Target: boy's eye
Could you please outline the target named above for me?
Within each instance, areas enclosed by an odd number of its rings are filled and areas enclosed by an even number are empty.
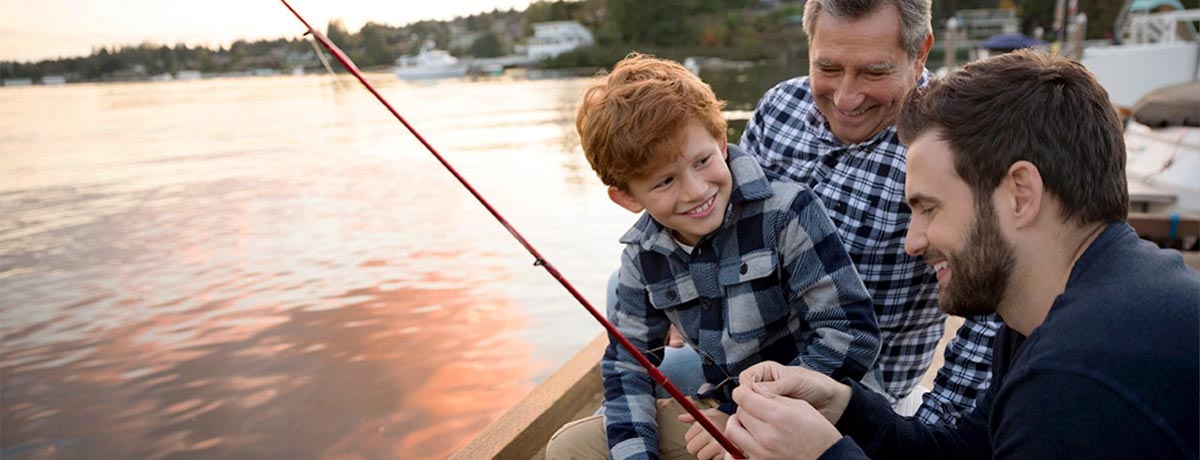
[[[669,177],[667,177],[655,184],[654,189],[658,189],[663,188],[669,185],[673,182],[673,178]]]
[[[698,161],[696,165],[701,166],[707,165],[712,157],[712,155],[707,155]]]

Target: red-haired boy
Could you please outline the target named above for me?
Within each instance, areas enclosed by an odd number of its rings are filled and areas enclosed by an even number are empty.
[[[738,374],[749,366],[767,360],[800,365],[832,376],[860,379],[873,367],[881,342],[870,299],[819,199],[804,185],[769,181],[755,159],[726,142],[726,125],[719,102],[709,87],[677,63],[634,53],[586,90],[576,121],[585,155],[615,203],[635,213],[647,211],[620,240],[624,244],[615,305],[608,313],[610,320],[652,360],[659,359],[670,325],[675,324],[688,344],[704,358],[703,370],[706,382],[697,396],[718,428],[735,408],[730,397]],[[603,356],[604,414],[568,424],[552,438],[546,458],[667,458],[688,452],[705,460],[724,451],[672,401],[656,401],[653,380],[624,349],[612,341]]]

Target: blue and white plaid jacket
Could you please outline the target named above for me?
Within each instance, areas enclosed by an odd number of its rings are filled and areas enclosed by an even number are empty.
[[[904,196],[907,151],[892,125],[866,141],[846,146],[836,138],[815,105],[808,77],[798,77],[778,84],[763,96],[740,141],[746,151],[757,158],[770,175],[806,184],[822,201],[872,297],[883,340],[879,361],[885,390],[892,399],[903,398],[914,388],[930,365],[938,343],[943,334],[946,315],[938,309],[936,279],[932,269],[920,258],[906,255],[903,245],[911,213]],[[926,394],[917,416],[926,423],[953,422],[972,408],[976,397],[984,392],[990,380],[992,340],[1001,322],[995,315],[967,319],[945,351],[945,364],[937,374],[932,391]],[[924,87],[930,76],[927,71],[918,83]]]
[[[670,232],[645,213],[620,240],[627,245],[622,255],[616,304],[607,315],[622,333],[653,361],[661,361],[662,349],[670,324],[676,324],[688,343],[703,357],[705,379],[716,387],[702,395],[722,402],[722,410],[731,413],[735,407],[729,398],[739,372],[765,359],[802,366],[836,377],[861,378],[873,365],[881,343],[870,299],[819,199],[805,186],[787,182],[769,182],[755,159],[731,144],[728,159],[734,186],[722,225],[697,243],[690,255],[675,242]],[[605,394],[606,430],[611,459],[658,459],[655,383],[631,355],[611,339],[601,364]]]

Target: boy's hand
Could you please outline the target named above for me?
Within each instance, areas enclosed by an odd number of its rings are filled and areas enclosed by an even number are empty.
[[[683,337],[681,333],[673,323],[669,329],[666,341],[666,346],[673,348],[682,348],[685,344]]]
[[[725,454],[725,450],[690,414],[685,412],[677,417],[683,423],[693,424],[685,434],[685,439],[687,451],[699,460],[710,460],[719,458]],[[724,430],[729,416],[715,408],[701,410],[713,423],[719,429]]]

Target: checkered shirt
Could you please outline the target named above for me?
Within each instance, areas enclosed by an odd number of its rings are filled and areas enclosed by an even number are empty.
[[[749,366],[765,360],[804,366],[833,376],[860,379],[873,365],[879,349],[879,333],[868,295],[819,200],[807,187],[789,182],[769,182],[755,159],[731,144],[728,159],[734,186],[722,225],[697,243],[690,255],[675,242],[669,231],[645,213],[621,239],[626,246],[622,254],[616,302],[607,315],[632,344],[659,363],[669,326],[674,323],[690,345],[704,358],[702,367],[708,386],[699,397],[715,399],[728,414],[736,410],[729,395],[737,383],[735,377]],[[655,384],[646,371],[612,339],[601,362],[605,396],[606,430],[611,459],[658,459]]]
[[[893,125],[863,142],[847,146],[838,141],[815,104],[807,76],[780,82],[763,96],[741,139],[742,148],[755,156],[772,177],[780,176],[807,185],[820,197],[873,299],[883,342],[878,364],[889,398],[900,399],[912,391],[930,365],[944,329],[945,315],[938,309],[936,279],[932,269],[920,258],[905,254],[903,244],[911,212],[903,197],[907,148],[900,143]],[[984,392],[990,380],[991,342],[1001,322],[993,315],[967,319],[945,351],[945,365],[936,376],[933,390],[926,395],[917,416],[928,424],[940,421],[952,423],[974,406],[975,398]],[[918,85],[925,86],[931,75],[925,71]]]

